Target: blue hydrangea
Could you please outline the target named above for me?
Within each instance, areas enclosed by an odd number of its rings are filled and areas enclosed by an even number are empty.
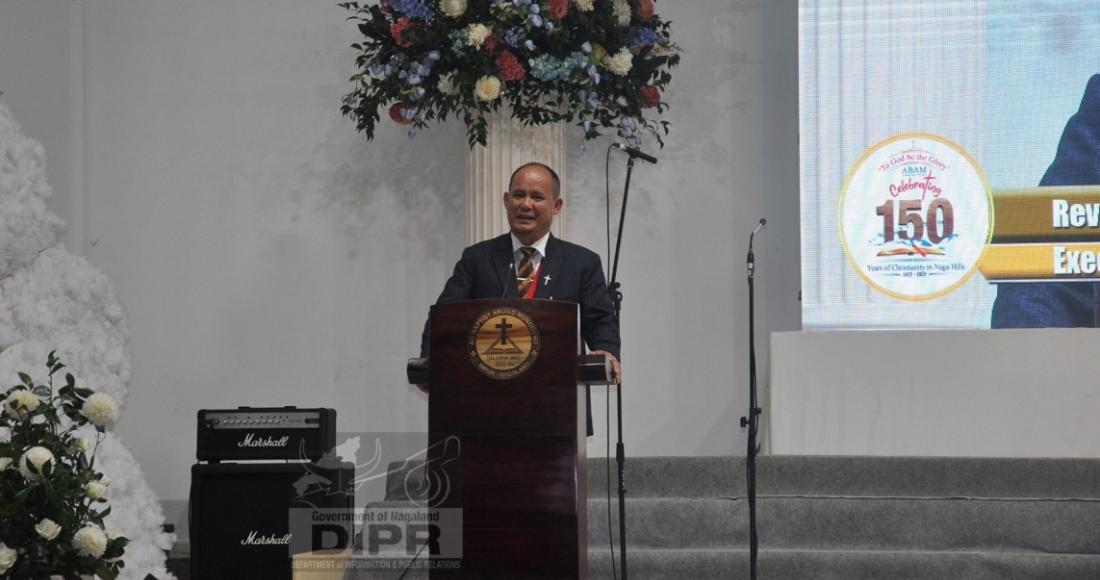
[[[531,68],[530,73],[537,78],[544,81],[550,81],[557,80],[563,77],[566,73],[561,60],[549,55],[541,55],[531,60]]]
[[[640,28],[637,32],[632,42],[633,45],[653,45],[663,41],[665,39],[664,35],[651,28]]]
[[[461,29],[455,30],[450,33],[450,38],[452,45],[452,51],[458,54],[463,54],[468,44],[468,34],[467,29]]]
[[[434,11],[428,4],[427,0],[392,0],[392,7],[395,12],[411,18],[417,18],[425,20],[430,20],[434,15]]]
[[[505,43],[514,48],[515,48],[522,44],[527,40],[525,30],[519,27],[513,27],[506,30],[504,36]]]
[[[584,70],[590,65],[589,59],[585,54],[578,52],[574,52],[569,56],[567,57],[563,63],[564,68],[571,70],[573,69]]]

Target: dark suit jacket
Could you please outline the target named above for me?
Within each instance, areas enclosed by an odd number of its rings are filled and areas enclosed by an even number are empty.
[[[1034,283],[1000,283],[991,318],[991,328],[1066,327],[1089,327],[1100,326],[1100,284],[1085,282],[1038,282]],[[1040,182],[1040,186],[1081,185],[1100,184],[1100,75],[1093,75],[1088,82],[1078,112],[1069,119],[1060,140],[1055,159]]]
[[[580,305],[581,334],[590,350],[605,350],[620,358],[620,343],[619,327],[598,255],[588,249],[550,236],[546,246],[546,255],[542,258],[535,298],[574,302]],[[469,299],[511,297],[518,297],[515,281],[515,268],[510,233],[466,248],[436,303],[440,304]],[[421,344],[421,357],[429,356],[429,328],[426,323]]]

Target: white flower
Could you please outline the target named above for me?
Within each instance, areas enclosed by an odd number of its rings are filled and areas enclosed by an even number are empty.
[[[88,419],[91,424],[97,427],[107,427],[113,424],[117,418],[118,412],[118,408],[114,401],[110,396],[103,393],[93,393],[84,403],[80,411],[80,413]]]
[[[587,12],[593,10],[594,6],[594,0],[574,0],[575,5],[583,12]]]
[[[477,23],[473,24],[470,24],[468,28],[468,44],[473,47],[480,48],[484,42],[492,33],[491,28],[482,24]]]
[[[452,96],[458,94],[459,90],[454,78],[456,73],[450,72],[440,77],[437,87],[441,93]]]
[[[106,531],[107,538],[111,541],[117,540],[118,538],[123,537],[122,533],[114,529],[110,529]]]
[[[7,427],[0,427],[0,443],[9,443],[11,440],[11,429]]]
[[[86,484],[84,487],[85,494],[91,499],[96,500],[103,499],[107,495],[108,487],[105,482],[97,481],[93,481]]]
[[[5,411],[11,416],[18,419],[25,418],[29,413],[33,413],[39,406],[41,401],[38,396],[26,389],[19,389],[14,391],[5,399],[4,403]]]
[[[496,76],[483,76],[475,83],[474,92],[475,97],[482,101],[492,101],[498,98],[500,94],[501,82]]]
[[[624,48],[618,51],[614,56],[610,56],[605,59],[605,65],[608,70],[619,76],[625,76],[632,68],[632,55],[628,49]]]
[[[105,534],[99,527],[93,525],[89,525],[82,528],[75,533],[72,540],[72,545],[80,555],[98,558],[102,556],[106,549],[108,540]]]
[[[93,443],[89,438],[81,436],[74,436],[70,443],[70,449],[76,452],[89,453],[93,448]]]
[[[7,457],[2,457],[0,460],[0,472],[5,470],[12,464],[12,459]]]
[[[15,550],[8,547],[5,543],[0,543],[0,574],[4,573],[13,566],[17,559],[17,554]]]
[[[38,446],[28,449],[22,456],[19,463],[19,471],[25,478],[32,481],[42,479],[40,474],[44,469],[46,464],[54,462],[54,456],[49,450],[43,447]],[[33,465],[34,471],[30,470]]]
[[[465,13],[467,8],[467,0],[440,0],[440,9],[445,15],[453,18],[457,18]]]
[[[35,527],[36,533],[47,541],[51,541],[57,537],[61,530],[61,526],[51,519],[45,518],[40,521]]]
[[[629,4],[626,0],[613,0],[612,11],[617,23],[621,27],[625,27],[630,24],[631,16],[631,8]]]

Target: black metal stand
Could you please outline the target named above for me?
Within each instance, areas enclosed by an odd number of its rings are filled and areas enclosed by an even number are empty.
[[[756,519],[756,472],[757,438],[759,426],[759,418],[762,412],[758,402],[754,323],[754,273],[755,265],[752,247],[755,234],[767,221],[762,218],[750,236],[749,249],[747,259],[747,276],[749,295],[749,380],[750,400],[748,417],[741,417],[740,424],[742,428],[748,428],[746,461],[750,548],[750,580],[757,580],[758,549],[758,541]]]
[[[616,457],[618,473],[619,532],[620,536],[620,561],[622,580],[627,580],[626,532],[625,483],[625,448],[623,442],[622,384],[616,390],[617,412],[617,424],[618,438],[616,446]],[[617,272],[627,205],[630,182],[635,159],[632,155],[628,160],[620,217],[617,234],[609,287],[621,333],[621,303],[623,297],[617,277]]]

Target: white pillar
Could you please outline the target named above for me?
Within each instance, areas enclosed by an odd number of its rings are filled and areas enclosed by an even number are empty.
[[[564,123],[539,126],[525,126],[512,118],[506,107],[489,116],[487,142],[485,148],[477,144],[469,151],[467,165],[467,243],[471,244],[497,236],[508,231],[507,219],[502,202],[503,193],[508,189],[508,182],[513,170],[524,163],[535,161],[547,164],[557,172],[562,182],[562,192],[568,191],[564,131]],[[555,237],[563,237],[565,229],[565,208],[556,218],[551,231]]]

